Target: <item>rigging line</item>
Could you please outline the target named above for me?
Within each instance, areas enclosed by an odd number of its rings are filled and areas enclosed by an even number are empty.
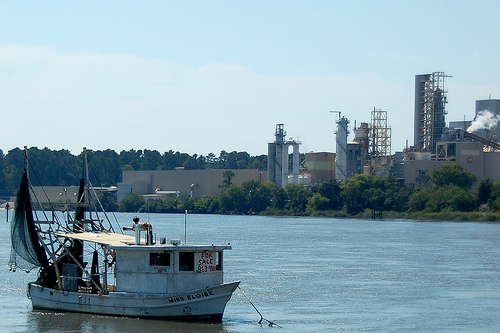
[[[56,210],[45,189],[33,165],[29,159],[27,162],[27,167],[26,171],[33,173],[39,185],[39,186],[43,193],[52,212],[55,212]],[[33,187],[34,187],[33,182],[29,181],[31,193],[34,197],[41,213],[47,221],[50,221],[46,211],[43,208],[43,206],[40,200],[36,194]],[[52,214],[53,223],[57,223],[58,227],[63,227],[61,222],[56,214]],[[49,223],[49,227],[52,231],[53,229]],[[65,227],[68,228],[67,222]],[[35,214],[39,214],[36,211]]]
[[[114,232],[115,232],[112,224],[107,212],[104,209],[100,200],[99,200],[97,194],[96,196],[97,200],[103,213],[106,218],[106,219],[110,226],[110,230]],[[91,170],[93,175],[95,178],[99,186],[102,187],[102,185],[90,161],[86,161]],[[112,210],[111,212],[110,212],[114,219],[118,227],[118,230],[120,230],[121,234],[124,234],[121,226],[116,216]],[[110,204],[110,200],[108,196],[104,196],[104,198],[109,207]],[[90,183],[90,179],[89,178],[88,183]],[[95,193],[95,189],[93,189],[94,194]]]
[[[276,326],[280,328],[284,328],[283,327],[263,317],[259,310],[256,307],[249,298],[240,286],[238,284],[238,288],[242,293],[247,300],[252,306],[260,316],[260,320],[257,322],[261,325],[263,320],[269,323],[268,325],[271,326]]]

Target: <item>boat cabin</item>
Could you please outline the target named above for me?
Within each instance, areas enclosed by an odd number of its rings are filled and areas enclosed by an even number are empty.
[[[116,246],[111,248],[116,257],[115,270],[116,283],[115,292],[131,292],[167,294],[184,292],[223,284],[223,250],[230,249],[229,245],[214,246],[210,245],[173,245],[162,244],[158,245],[136,245]]]
[[[181,245],[177,242],[155,244],[143,238],[113,233],[84,233],[58,234],[58,236],[88,242],[100,244],[106,248],[105,252],[112,257],[112,261],[107,258],[106,268],[113,266],[108,272],[101,272],[102,276],[103,289],[107,291],[158,294],[180,293],[219,285],[223,283],[223,251],[231,249],[231,245]],[[63,264],[63,289],[73,291],[77,290],[75,278],[83,276],[73,264]]]

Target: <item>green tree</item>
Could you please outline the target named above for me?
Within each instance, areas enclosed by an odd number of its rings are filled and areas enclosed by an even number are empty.
[[[342,209],[343,205],[343,201],[342,200],[340,183],[336,180],[330,180],[332,181],[322,182],[320,184],[316,185],[312,189],[314,193],[318,193],[325,198],[329,201],[320,206],[324,207],[320,210],[338,210]]]
[[[119,203],[118,210],[124,212],[138,212],[141,207],[146,204],[146,200],[141,196],[137,194],[130,194]]]
[[[427,188],[421,188],[423,189],[419,189],[410,195],[408,205],[408,211],[412,212],[416,212],[423,211],[425,210],[428,202],[429,202],[433,189]]]
[[[231,184],[221,192],[219,196],[219,208],[221,213],[228,214],[240,214],[245,212],[245,195],[241,187],[235,184]]]
[[[162,165],[165,170],[173,170],[177,167],[183,166],[183,162],[181,154],[179,152],[175,152],[171,150],[168,150],[170,151],[164,153],[162,157]]]
[[[437,188],[433,190],[430,194],[429,200],[426,205],[426,209],[431,212],[452,211],[463,211],[465,212],[473,210],[476,204],[474,196],[463,188],[456,185],[450,185],[448,186],[442,186]]]
[[[313,213],[319,211],[328,210],[328,208],[330,200],[327,198],[321,195],[320,193],[316,192],[310,198],[309,196],[308,202],[306,207],[306,211],[309,213]]]
[[[415,212],[422,211],[427,212],[460,211],[466,212],[474,210],[476,206],[476,201],[474,195],[467,191],[463,188],[455,185],[448,185],[435,188],[420,189],[411,195],[409,201],[409,212]]]
[[[465,170],[461,165],[457,163],[451,164],[445,164],[441,166],[432,169],[429,175],[430,180],[438,187],[442,186],[455,185],[459,187],[463,188],[467,190],[477,181],[477,177],[471,173]]]
[[[234,169],[245,169],[247,168],[250,156],[247,152],[238,152],[234,151],[226,155],[226,163],[225,167],[227,168]]]
[[[204,197],[192,199],[192,203],[191,208],[189,211],[196,213],[211,214],[217,213],[219,210],[219,201],[218,197],[214,196],[204,196]]]
[[[263,184],[263,185],[270,194],[270,196],[268,206],[269,207],[275,210],[279,210],[284,209],[285,205],[287,202],[286,194],[283,188],[272,182],[267,182]]]
[[[200,170],[205,169],[206,163],[206,159],[203,155],[197,156],[199,155],[195,154],[191,157],[186,158],[184,162],[183,163],[183,167],[187,170]]]
[[[364,208],[369,208],[373,210],[374,211],[380,212],[384,210],[385,210],[384,204],[386,200],[387,195],[387,191],[386,193],[383,188],[374,186],[366,190],[364,194],[362,194],[366,197],[366,201],[368,205],[369,206]]]
[[[110,149],[102,151],[97,151],[87,150],[88,160],[89,158],[90,174],[90,181],[95,185],[109,186],[114,185],[120,182],[122,177],[120,159],[118,154],[114,151]],[[79,158],[83,161],[83,157]]]
[[[223,190],[228,188],[232,183],[232,179],[235,175],[233,171],[227,170],[223,172],[223,181],[221,185],[219,185],[219,189],[220,188]]]
[[[224,150],[222,150],[219,155],[218,159],[217,160],[218,162],[216,168],[220,169],[224,169],[228,168],[227,163],[227,159],[228,153]]]
[[[373,186],[373,180],[376,176],[364,174],[358,174],[344,181],[341,185],[342,195],[346,210],[347,214],[355,214],[359,213],[363,211],[367,208],[371,208],[372,205],[369,201],[368,192]]]
[[[243,192],[246,196],[246,200],[245,205],[246,213],[250,214],[259,213],[263,211],[268,207],[270,203],[271,193],[271,189],[260,183],[254,180],[250,180],[242,184],[242,188]]]
[[[299,213],[297,214],[305,213],[309,199],[312,195],[312,191],[306,187],[302,185],[289,183],[284,188],[285,193],[286,195],[287,201],[284,208],[294,213]]]
[[[365,174],[358,174],[341,183],[342,195],[345,207],[347,213],[354,215],[368,209],[380,211],[397,210],[405,210],[405,205],[401,202],[407,200],[411,191],[406,188],[402,188],[398,182],[394,177],[384,177]],[[402,195],[406,199],[401,199]]]
[[[464,169],[461,165],[456,163],[452,164],[446,164],[434,168],[429,174],[429,178],[434,184],[433,188],[420,189],[409,196],[408,205],[408,210],[413,212],[420,211],[434,212],[449,211],[472,211],[476,206],[479,195],[475,196],[468,191],[477,179],[474,175]],[[487,187],[487,182],[480,186],[482,195],[486,195]]]
[[[8,190],[11,194],[15,194],[19,185],[20,178],[25,165],[24,152],[20,148],[15,148],[10,150],[5,157],[4,164],[4,169],[2,170],[4,174],[6,186]]]
[[[494,185],[492,181],[488,178],[488,179],[481,180],[477,188],[477,196],[478,204],[480,205],[488,203],[492,193]]]
[[[137,210],[140,212],[152,212],[159,213],[168,208],[167,206],[167,202],[159,198],[155,198],[157,199],[150,199],[146,200],[144,204]]]
[[[195,205],[196,201],[200,198],[191,198],[187,197],[180,205],[180,209],[182,210],[186,210],[191,213],[206,213],[203,211],[198,211],[195,209]]]
[[[99,194],[99,201],[100,201],[103,208],[105,212],[113,212],[117,211],[118,207],[116,203],[114,202],[113,197],[110,193],[106,191]]]
[[[267,155],[260,155],[258,156],[251,156],[248,161],[248,165],[247,168],[251,169],[266,170],[267,168]]]
[[[488,206],[490,210],[495,211],[499,211],[500,209],[500,182],[495,182],[493,184],[490,196],[488,200]]]
[[[207,156],[206,158],[207,168],[216,168],[218,162],[218,158],[216,156],[213,152],[210,152]]]
[[[130,164],[126,164],[122,166],[121,170],[124,171],[135,171],[134,167]]]
[[[140,170],[141,161],[140,160],[142,154],[141,150],[137,151],[133,149],[126,151],[122,150],[119,155],[120,160],[120,164],[121,164],[124,171],[134,171]],[[129,167],[124,168],[126,167],[125,166],[131,166]]]
[[[158,151],[145,149],[140,157],[140,165],[139,170],[161,170],[162,168],[161,155]]]
[[[409,206],[409,200],[414,191],[414,189],[408,186],[401,186],[397,188],[392,188],[392,189],[385,202],[386,210],[390,210],[399,212],[403,212],[408,210]]]

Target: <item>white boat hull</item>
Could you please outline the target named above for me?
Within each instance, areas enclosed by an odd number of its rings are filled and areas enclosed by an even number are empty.
[[[218,286],[174,295],[145,294],[118,292],[110,292],[106,295],[64,291],[41,287],[35,283],[29,283],[28,288],[28,295],[32,302],[33,309],[38,309],[87,313],[103,315],[182,320],[220,322],[226,305],[235,289],[239,286],[239,281],[219,285]]]

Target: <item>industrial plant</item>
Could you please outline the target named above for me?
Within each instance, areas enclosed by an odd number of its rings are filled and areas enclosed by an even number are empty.
[[[284,124],[276,124],[275,141],[268,144],[268,180],[284,187],[287,183],[302,184],[314,184],[334,179],[339,180],[344,180],[356,174],[368,173],[387,176],[391,174],[392,161],[391,152],[391,130],[387,124],[387,111],[374,108],[371,114],[371,123],[361,122],[358,127],[354,122],[354,140],[348,143],[349,127],[350,121],[339,111],[330,111],[339,115],[336,120],[337,128],[335,132],[336,144],[336,153],[326,152],[314,152],[306,153],[304,163],[299,163],[299,143],[291,138],[285,142]],[[288,168],[289,154],[288,149],[291,145],[293,149],[292,157],[293,165],[292,177],[290,177]]]
[[[274,141],[268,143],[267,172],[255,169],[241,170],[233,170],[232,182],[240,185],[246,181],[271,182],[283,187],[290,183],[295,184],[312,185],[331,180],[341,181],[358,174],[365,174],[396,177],[402,185],[417,186],[428,181],[427,175],[434,167],[449,163],[458,163],[480,180],[488,178],[494,181],[500,181],[500,144],[497,140],[500,135],[500,129],[496,125],[500,117],[500,99],[476,100],[475,119],[446,122],[447,91],[444,82],[449,76],[442,72],[415,75],[414,128],[414,140],[413,145],[406,144],[403,151],[391,153],[391,129],[389,125],[390,114],[386,110],[375,108],[367,113],[368,121],[350,120],[348,111],[329,111],[333,116],[336,127],[332,131],[332,147],[335,139],[336,152],[308,152],[302,155],[299,150],[301,142],[286,134],[284,123],[275,124]],[[172,196],[182,198],[193,198],[220,194],[225,170],[212,169],[208,170],[185,170],[177,167],[176,170],[136,171],[123,171],[122,183],[117,185],[117,195],[118,201],[132,193],[148,197],[168,198]],[[347,139],[352,132],[352,140]]]
[[[444,80],[451,77],[442,72],[415,75],[414,110],[414,145],[406,144],[402,151],[391,153],[391,129],[389,125],[390,115],[388,111],[376,108],[368,112],[369,121],[350,120],[348,111],[328,111],[333,115],[335,125],[332,129],[332,149],[335,141],[335,152],[328,151],[300,153],[301,142],[286,134],[284,123],[275,124],[274,141],[268,143],[267,170],[251,169],[238,169],[230,170],[220,169],[186,170],[181,166],[172,170],[122,171],[122,183],[105,191],[113,192],[119,202],[130,194],[136,194],[148,198],[158,198],[164,200],[194,198],[220,195],[224,181],[240,185],[251,180],[261,183],[272,182],[281,187],[291,184],[313,185],[330,180],[342,181],[359,174],[366,174],[396,178],[401,184],[415,187],[427,183],[429,172],[435,167],[450,163],[458,163],[467,171],[475,175],[479,181],[489,179],[494,182],[500,181],[500,128],[496,125],[500,117],[500,99],[476,100],[474,119],[446,122],[448,98]],[[52,202],[71,202],[71,197],[61,198],[63,192],[60,186],[44,189],[49,192]]]
[[[394,176],[403,184],[414,186],[428,180],[427,175],[434,167],[449,163],[458,163],[466,170],[472,173],[480,180],[488,178],[494,181],[500,181],[500,144],[497,140],[500,136],[500,128],[496,126],[500,117],[500,99],[477,100],[474,119],[446,123],[447,90],[445,88],[445,79],[450,77],[443,72],[415,75],[414,128],[414,141],[412,147],[407,144],[403,151],[391,154],[391,129],[388,125],[388,111],[374,108],[371,112],[370,122],[354,122],[354,127],[350,128],[351,121],[346,114],[342,115],[342,111],[329,111],[336,114],[336,129],[335,134],[336,152],[313,152],[305,154],[305,159],[298,165],[298,142],[285,140],[284,124],[276,125],[275,142],[268,144],[268,181],[272,181],[284,187],[288,182],[297,183],[300,176],[310,184],[334,179],[341,181],[358,174],[369,174],[383,176]],[[293,177],[289,177],[288,164],[288,146],[293,146]],[[348,137],[352,130],[354,137],[352,141],[348,141]]]
[[[406,144],[403,151],[391,153],[391,129],[389,125],[390,114],[386,110],[375,108],[367,113],[368,121],[350,120],[347,111],[329,111],[334,117],[336,128],[332,132],[332,146],[335,139],[336,152],[314,152],[300,153],[301,142],[286,134],[284,123],[276,124],[273,142],[268,142],[267,175],[262,170],[232,170],[234,174],[232,181],[237,184],[252,180],[262,183],[269,181],[283,187],[290,183],[295,184],[313,185],[334,179],[340,181],[347,179],[357,174],[368,174],[388,177],[393,176],[403,185],[417,186],[428,180],[427,174],[435,167],[448,163],[459,163],[466,170],[472,173],[480,180],[488,178],[494,181],[500,181],[500,145],[497,140],[500,135],[500,129],[495,125],[500,118],[500,99],[476,100],[475,119],[446,122],[447,91],[445,87],[445,79],[450,77],[443,72],[415,75],[414,128],[414,140],[413,145]],[[123,183],[117,184],[118,200],[132,193],[150,197],[164,197],[166,193],[183,198],[220,194],[223,177],[223,170],[180,170],[144,171],[123,171]],[[352,132],[352,140],[347,139]]]

